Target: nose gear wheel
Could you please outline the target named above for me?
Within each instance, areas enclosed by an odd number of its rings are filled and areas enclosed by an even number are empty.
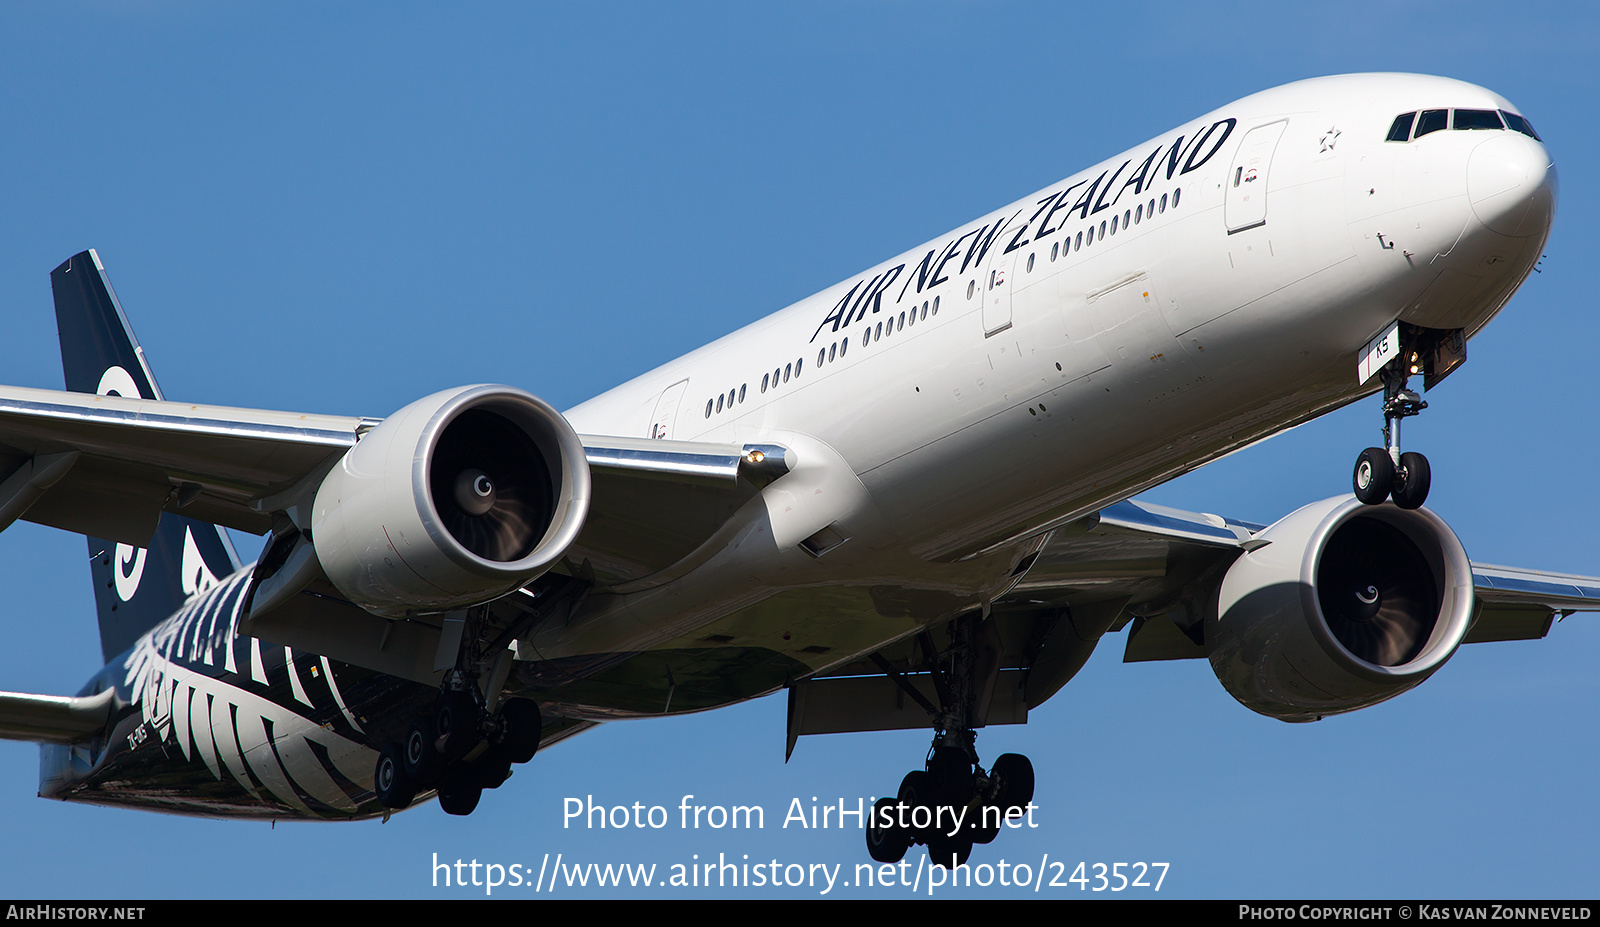
[[[1352,477],[1352,488],[1357,498],[1365,504],[1378,505],[1391,498],[1399,508],[1415,509],[1423,506],[1431,486],[1431,469],[1425,456],[1419,453],[1401,451],[1401,421],[1427,408],[1428,403],[1408,387],[1410,374],[1421,372],[1422,364],[1415,346],[1405,343],[1417,337],[1409,333],[1422,330],[1402,326],[1402,348],[1399,355],[1378,370],[1384,385],[1384,448],[1366,448],[1358,457]]]

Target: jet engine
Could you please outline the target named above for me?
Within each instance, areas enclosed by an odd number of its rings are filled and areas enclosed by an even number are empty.
[[[590,474],[581,440],[558,411],[529,393],[503,386],[480,385],[439,392],[406,406],[364,435],[319,485],[312,509],[312,544],[321,567],[332,584],[351,601],[374,614],[394,618],[459,609],[498,598],[544,573],[561,557],[583,526],[590,499]]]
[[[1212,668],[1228,692],[1253,711],[1285,721],[1309,721],[1374,705],[1412,688],[1431,676],[1456,650],[1471,626],[1475,602],[1471,565],[1457,537],[1441,519],[1426,509],[1404,510],[1389,504],[1370,506],[1344,496],[1305,506],[1266,529],[1257,537],[1270,543],[1247,552],[1230,566],[1220,586],[1216,611],[1206,615],[1204,638]]]

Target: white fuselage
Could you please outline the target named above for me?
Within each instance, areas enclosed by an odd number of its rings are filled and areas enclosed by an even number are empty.
[[[722,622],[748,636],[782,614],[788,636],[760,642],[828,647],[805,662],[820,669],[1002,592],[1012,567],[1045,532],[1377,389],[1356,379],[1357,355],[1368,340],[1396,318],[1429,328],[1477,331],[1501,308],[1541,253],[1553,207],[1554,170],[1541,143],[1512,131],[1445,130],[1399,144],[1384,139],[1398,114],[1436,108],[1515,109],[1496,94],[1458,80],[1376,73],[1303,81],[1247,97],[926,243],[568,411],[579,432],[724,442],[802,444],[800,459],[837,456],[832,495],[853,497],[819,519],[852,541],[817,560],[781,543],[733,548],[669,583],[593,596],[582,619],[540,638],[541,656],[663,647]],[[885,614],[869,592],[884,582],[937,592],[908,614]]]

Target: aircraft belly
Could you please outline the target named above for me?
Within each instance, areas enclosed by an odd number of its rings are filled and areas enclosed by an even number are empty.
[[[670,584],[627,594],[590,594],[580,613],[558,627],[544,626],[519,644],[515,686],[559,715],[592,720],[704,710],[766,694],[795,679],[874,650],[930,624],[976,608],[1005,590],[1021,551],[955,564],[930,563],[907,552],[890,526],[872,514],[846,523],[850,538],[818,557],[798,547],[777,550],[754,529],[716,558]]]
[[[361,818],[383,813],[372,791],[373,742],[357,716],[404,717],[411,706],[433,698],[433,690],[235,634],[247,569],[192,597],[178,613],[140,638],[132,649],[101,671],[85,691],[115,690],[126,708],[107,736],[82,746],[41,748],[41,795],[66,800],[142,807],[173,813],[243,817]]]

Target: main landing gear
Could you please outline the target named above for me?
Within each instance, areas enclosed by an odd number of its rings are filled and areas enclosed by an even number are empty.
[[[401,743],[389,742],[380,752],[375,769],[375,791],[382,806],[398,810],[409,806],[419,791],[436,790],[441,808],[452,815],[468,815],[476,808],[483,790],[496,788],[509,778],[512,765],[530,761],[539,746],[541,722],[538,706],[529,699],[509,699],[495,714],[486,713],[471,691],[445,689],[433,707],[414,719]]]
[[[971,615],[952,623],[952,648],[938,656],[927,631],[917,639],[941,706],[936,707],[885,661],[879,663],[912,699],[922,705],[934,719],[935,735],[923,768],[906,774],[895,798],[880,798],[874,805],[865,835],[869,855],[878,862],[898,863],[913,844],[927,845],[930,861],[951,870],[967,861],[974,844],[987,844],[997,837],[1002,823],[1028,813],[1034,793],[1034,772],[1031,762],[1023,754],[1001,754],[987,771],[980,765],[974,728],[982,725],[998,674],[999,653],[993,625]]]
[[[1428,405],[1418,394],[1408,388],[1409,367],[1404,359],[1395,359],[1380,370],[1384,387],[1385,448],[1367,448],[1359,455],[1353,474],[1354,493],[1361,502],[1376,506],[1390,497],[1399,508],[1416,509],[1424,504],[1431,484],[1431,472],[1427,458],[1420,453],[1400,451],[1401,422],[1404,418],[1416,415]]]
[[[902,780],[897,797],[877,799],[865,834],[868,853],[877,862],[898,863],[912,844],[925,844],[931,862],[950,870],[966,862],[975,844],[988,844],[998,835],[1002,822],[1024,816],[1034,795],[1034,772],[1030,760],[1021,754],[1002,754],[985,773],[971,747],[969,731],[967,748],[937,745],[931,748],[924,769],[911,771]]]
[[[437,698],[430,707],[412,718],[399,741],[389,742],[381,749],[374,772],[375,792],[384,808],[402,809],[410,805],[418,792],[437,791],[440,807],[448,814],[467,815],[476,808],[483,790],[497,788],[510,777],[512,765],[530,761],[540,744],[542,721],[537,703],[523,698],[500,698],[511,667],[512,653],[504,647],[514,628],[490,642],[487,638],[488,610],[481,607],[467,611],[456,629],[460,636],[455,668],[446,673]]]

